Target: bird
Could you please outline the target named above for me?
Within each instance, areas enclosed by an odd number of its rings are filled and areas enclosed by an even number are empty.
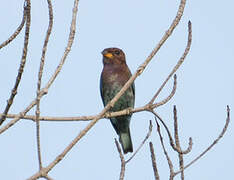
[[[105,107],[115,96],[121,89],[130,78],[132,75],[126,63],[125,54],[120,48],[113,47],[111,48],[107,48],[102,51],[103,59],[103,69],[101,74],[100,83],[100,89],[101,97]],[[133,152],[133,148],[130,131],[130,122],[132,114],[127,114],[129,115],[124,115],[116,117],[111,117],[110,119],[111,123],[119,137],[119,141],[122,147],[124,154],[129,152]],[[110,108],[109,112],[114,112],[122,110],[128,108],[133,108],[135,103],[135,86],[133,82],[129,88],[125,92],[118,100],[112,108]]]

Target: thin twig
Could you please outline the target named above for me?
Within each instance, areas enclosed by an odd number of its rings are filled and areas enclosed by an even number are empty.
[[[159,134],[161,144],[163,148],[164,153],[166,157],[170,171],[170,178],[168,179],[172,180],[174,176],[174,173],[172,161],[171,161],[169,156],[164,145],[163,138],[160,131],[160,126],[158,122],[157,121],[156,119],[157,128],[158,136]]]
[[[37,149],[39,166],[39,170],[43,169],[42,168],[41,147],[40,149],[40,121],[38,120],[40,116],[40,98],[43,96],[40,96],[41,82],[43,71],[45,59],[45,56],[49,39],[49,38],[51,34],[53,23],[53,11],[52,7],[51,0],[47,0],[49,12],[49,23],[45,39],[43,47],[42,53],[39,70],[38,76],[37,89],[36,107],[36,113],[35,111],[36,117],[36,131],[37,145]]]
[[[32,103],[28,105],[27,108],[14,117],[14,119],[12,120],[4,126],[1,128],[0,129],[0,134],[1,134],[11,127],[12,126],[17,122],[23,117],[24,117],[27,112],[30,111],[31,107],[32,109],[33,107],[36,103],[36,100],[35,100],[31,102]]]
[[[151,155],[152,164],[154,173],[155,180],[159,180],[160,179],[157,167],[156,159],[154,151],[154,148],[152,142],[149,143]]]
[[[184,164],[183,155],[180,144],[178,129],[178,125],[177,112],[176,107],[175,105],[173,110],[174,118],[174,135],[176,146],[179,151],[178,154],[179,162],[181,173],[181,180],[184,180]]]
[[[38,120],[36,123],[36,135],[37,149],[38,160],[39,166],[39,170],[43,169],[42,168],[42,163],[41,152],[40,137],[40,123]]]
[[[174,150],[178,151],[176,148],[175,143],[174,145],[174,141],[168,127],[167,126],[160,116],[154,111],[151,111],[155,116],[157,119],[154,120],[160,119],[159,120],[163,125],[167,133],[169,138],[170,144],[173,148]]]
[[[124,179],[125,171],[125,167],[126,165],[125,160],[123,155],[119,144],[117,140],[115,138],[115,142],[117,149],[118,150],[121,162],[121,168],[120,175],[119,179],[122,180]]]
[[[192,40],[192,25],[190,20],[188,23],[188,38],[186,47],[184,52],[182,56],[175,66],[174,67],[171,72],[163,83],[160,87],[159,89],[149,103],[152,104],[153,104],[153,103],[158,96],[161,91],[168,81],[176,71],[177,71],[184,61],[190,49]]]
[[[83,116],[65,117],[44,116],[40,116],[39,119],[41,121],[55,121],[59,122],[70,121],[90,121],[94,119],[99,114],[95,114],[97,115]],[[120,111],[113,112],[109,112],[105,113],[103,117],[101,118],[108,118],[120,116],[125,115],[130,113],[132,114],[137,112],[141,112],[149,109],[149,105],[148,104],[144,105],[144,106],[132,109],[128,108]],[[20,118],[22,119],[35,121],[36,117],[35,115],[24,115],[24,116]],[[6,118],[17,118],[18,116],[18,114],[7,114]],[[156,108],[163,105],[165,103],[161,103],[162,101],[159,103],[153,104],[154,108]],[[173,91],[172,89],[172,93],[174,93]],[[34,106],[36,103],[32,105]],[[0,116],[2,115],[0,112]],[[43,92],[46,93],[48,92]]]
[[[148,138],[150,137],[152,130],[152,121],[150,120],[148,133],[147,134],[143,141],[142,142],[137,149],[129,159],[125,161],[126,165],[130,160],[131,162],[131,158],[132,160],[133,158],[137,153],[143,146]]]
[[[26,13],[27,5],[26,7],[24,2],[24,4],[23,17],[21,22],[20,24],[12,35],[5,41],[1,44],[0,45],[0,49],[6,46],[17,37],[17,36],[21,31],[25,23],[26,17]],[[26,0],[25,1],[26,3]]]
[[[203,156],[215,145],[218,143],[218,142],[223,136],[227,130],[230,120],[230,109],[228,105],[227,107],[227,115],[226,122],[223,128],[221,133],[220,134],[217,139],[215,139],[213,143],[205,150],[198,156],[193,160],[185,166],[184,165],[184,169],[188,168],[189,167]],[[180,173],[181,173],[181,169],[180,171],[178,171],[174,173],[175,175],[175,176]]]
[[[171,92],[166,98],[159,102],[154,104],[151,104],[152,99],[147,105],[145,105],[146,109],[146,110],[151,111],[151,110],[163,105],[167,103],[175,94],[177,86],[177,77],[175,73],[174,78],[173,88]],[[165,83],[164,85],[162,84],[159,89],[154,96],[156,98],[159,94],[163,88],[164,86],[168,81],[163,82]],[[169,77],[168,79],[169,75],[167,78],[169,81]]]
[[[154,109],[155,108],[163,105],[167,103],[175,94],[177,86],[177,77],[175,73],[174,77],[174,81],[173,88],[171,92],[168,97],[167,97],[161,101],[157,103],[153,104],[150,103],[152,102],[149,102],[149,105],[152,106],[150,107]]]
[[[166,131],[167,132],[171,147],[175,150],[175,151],[180,152],[184,154],[186,154],[190,152],[192,148],[192,143],[193,145],[192,141],[192,139],[190,136],[189,141],[188,145],[189,144],[188,148],[184,151],[180,151],[176,146],[173,139],[168,127],[167,126],[160,116],[154,111],[151,111],[159,120],[163,125]]]
[[[150,104],[152,104],[155,100],[165,85],[171,77],[181,65],[184,61],[190,49],[192,40],[192,25],[190,21],[188,23],[188,38],[186,47],[183,54],[178,62],[169,75],[160,87],[159,89],[149,103]],[[168,134],[168,138],[169,136],[170,143],[174,150],[177,150],[175,151],[180,152],[178,148],[175,145],[172,137],[168,128],[162,119],[158,116],[156,112],[153,111],[155,105],[152,105],[150,110],[161,122],[165,128]],[[192,145],[192,140],[193,139],[189,138],[189,145],[188,149],[183,152],[186,153],[187,153],[191,151]]]
[[[3,114],[0,119],[0,126],[3,123],[6,118],[6,116],[10,108],[13,103],[14,98],[17,93],[18,86],[21,80],[21,79],[24,69],[26,61],[28,45],[29,35],[31,20],[31,7],[30,0],[27,0],[26,7],[26,26],[24,40],[24,46],[22,54],[21,62],[18,70],[18,74],[16,78],[16,81],[13,88],[11,92],[10,98],[8,99],[7,104],[3,113]]]

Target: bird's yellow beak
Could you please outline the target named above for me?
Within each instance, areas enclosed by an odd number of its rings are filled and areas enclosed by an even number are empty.
[[[112,53],[104,53],[103,56],[107,58],[113,58],[113,57]]]

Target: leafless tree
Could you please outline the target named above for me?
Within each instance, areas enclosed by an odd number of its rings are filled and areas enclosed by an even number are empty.
[[[24,44],[21,61],[15,83],[5,108],[0,116],[0,125],[2,125],[0,129],[0,134],[6,131],[20,120],[31,120],[35,122],[36,128],[36,135],[38,160],[39,168],[37,172],[29,177],[30,180],[37,179],[41,177],[48,179],[52,179],[48,174],[67,154],[81,138],[83,138],[86,134],[100,119],[145,111],[151,112],[155,120],[155,124],[157,128],[156,132],[152,131],[152,123],[150,120],[149,130],[145,138],[138,148],[128,160],[125,159],[117,141],[115,141],[120,156],[121,164],[120,179],[124,179],[125,171],[125,166],[130,162],[145,143],[151,134],[152,133],[158,133],[160,140],[162,149],[167,160],[170,172],[169,179],[172,180],[176,175],[180,174],[182,180],[184,179],[184,171],[210,150],[223,136],[227,129],[230,119],[230,111],[227,105],[227,116],[226,123],[221,133],[215,141],[196,158],[189,163],[185,165],[183,160],[184,156],[192,151],[192,138],[189,138],[188,148],[183,151],[180,145],[177,112],[175,105],[173,110],[174,118],[174,139],[171,132],[171,131],[160,116],[156,112],[157,108],[167,103],[174,95],[176,91],[177,79],[175,73],[184,61],[189,52],[192,41],[192,25],[190,21],[188,23],[188,40],[184,52],[171,72],[162,84],[158,90],[144,106],[131,109],[127,109],[117,112],[108,112],[108,111],[128,88],[129,88],[136,78],[140,76],[144,71],[146,67],[155,55],[170,36],[180,21],[184,11],[186,0],[181,0],[176,16],[168,29],[153,50],[142,64],[138,68],[129,80],[119,92],[106,106],[101,112],[96,115],[90,116],[68,117],[48,117],[40,115],[40,102],[44,95],[48,93],[51,86],[61,70],[72,47],[76,31],[76,25],[79,0],[74,0],[74,4],[71,21],[69,38],[63,55],[57,67],[49,80],[44,87],[41,86],[46,52],[47,52],[47,47],[53,26],[53,6],[51,0],[47,0],[49,15],[49,24],[43,46],[38,74],[36,94],[36,98],[31,101],[26,108],[17,114],[8,114],[9,110],[14,102],[24,69],[27,58],[28,46],[28,42],[30,37],[31,17],[31,4],[30,0],[25,0],[22,21],[14,33],[4,42],[0,45],[0,49],[5,47],[13,41],[25,26]],[[40,121],[49,121],[52,123],[57,123],[54,121],[91,121],[70,143],[57,157],[46,166],[43,164],[41,156],[40,139]],[[174,164],[171,159],[163,140],[163,137],[161,133],[161,126],[165,129],[169,138],[170,146],[178,155],[179,166],[178,170],[174,170]],[[174,84],[170,94],[163,100],[159,102],[155,102],[158,96],[169,80],[174,74]],[[153,143],[149,141],[149,147],[151,155],[153,171],[156,180],[160,180],[160,174],[158,171],[157,157],[154,151]],[[26,115],[35,105],[36,107],[35,115]],[[10,121],[3,125],[3,123],[7,119],[11,119]]]

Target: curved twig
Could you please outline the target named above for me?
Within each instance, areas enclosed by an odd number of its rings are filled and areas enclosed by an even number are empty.
[[[10,98],[8,99],[7,104],[3,113],[3,114],[0,119],[0,126],[3,123],[6,118],[6,116],[10,108],[13,103],[14,98],[17,93],[18,86],[21,80],[21,79],[24,69],[26,61],[27,52],[28,46],[29,35],[31,20],[31,7],[30,0],[27,0],[26,7],[25,6],[26,16],[26,26],[24,40],[24,46],[23,50],[22,55],[20,66],[18,70],[18,75],[17,75],[15,83],[13,88],[11,92]]]
[[[177,146],[172,148],[177,151],[180,154],[185,154],[189,153],[192,149],[192,139],[190,136],[189,141],[189,145],[187,149],[185,150],[181,150],[179,139],[178,128],[177,113],[176,107],[175,105],[173,109],[174,119],[174,136],[176,145],[174,146]]]
[[[178,69],[181,66],[185,59],[190,49],[192,40],[192,25],[190,20],[188,23],[188,38],[186,47],[184,52],[182,56],[176,65],[166,79],[160,87],[159,89],[149,103],[152,104],[153,104],[153,103],[158,96],[161,91],[168,81],[172,76]]]
[[[174,171],[172,162],[167,152],[164,144],[162,134],[161,136],[160,126],[158,122],[156,120],[157,127],[157,131],[160,138],[160,141],[163,148],[164,153],[166,157],[170,171],[170,178],[168,179],[172,180],[174,176]]]
[[[155,117],[159,119],[159,120],[163,125],[166,131],[167,132],[171,147],[177,152],[180,153],[186,154],[190,152],[192,147],[192,139],[190,136],[189,140],[189,144],[188,142],[189,145],[187,149],[185,151],[181,152],[180,149],[178,149],[174,143],[174,141],[168,127],[167,126],[160,116],[154,111],[150,111],[155,115]]]
[[[147,134],[143,141],[142,142],[137,149],[129,159],[125,161],[126,164],[132,160],[130,159],[134,159],[133,158],[142,147],[145,143],[148,138],[150,137],[152,130],[152,121],[150,120],[148,133]]]
[[[148,103],[151,109],[152,107],[153,109],[157,107],[161,106],[167,103],[175,94],[177,86],[177,77],[175,73],[174,77],[174,81],[173,88],[171,92],[168,97],[167,97],[161,101],[157,103],[153,104],[151,104],[151,102]],[[159,91],[156,93],[157,94]],[[154,97],[156,97],[155,95]]]
[[[227,130],[230,120],[230,109],[228,105],[227,107],[227,115],[226,122],[222,130],[222,131],[218,137],[219,138],[216,138],[212,144],[198,156],[184,167],[184,169],[188,168],[189,167],[198,160],[209,151],[212,147],[218,143],[218,142],[223,136]],[[176,172],[175,171],[174,176],[175,176],[180,173],[181,173],[181,170]]]
[[[175,145],[174,142],[174,141],[168,127],[167,126],[162,119],[155,111],[150,111],[155,115],[155,119],[156,123],[158,118],[159,120],[163,125],[167,133],[169,138],[170,144],[173,148],[174,150],[178,152],[180,150],[177,150]]]
[[[176,148],[180,151],[176,153],[178,153],[179,162],[181,173],[181,180],[184,180],[184,161],[183,154],[181,148],[179,137],[178,126],[177,111],[177,110],[175,105],[173,109],[174,119],[174,135],[176,147]],[[192,150],[192,147],[191,148]]]
[[[26,17],[26,15],[27,3],[26,6],[24,4],[23,16],[22,20],[20,24],[12,35],[5,41],[1,44],[0,45],[0,49],[6,46],[17,37],[17,36],[21,31],[25,23]],[[26,3],[26,0],[25,1]]]

